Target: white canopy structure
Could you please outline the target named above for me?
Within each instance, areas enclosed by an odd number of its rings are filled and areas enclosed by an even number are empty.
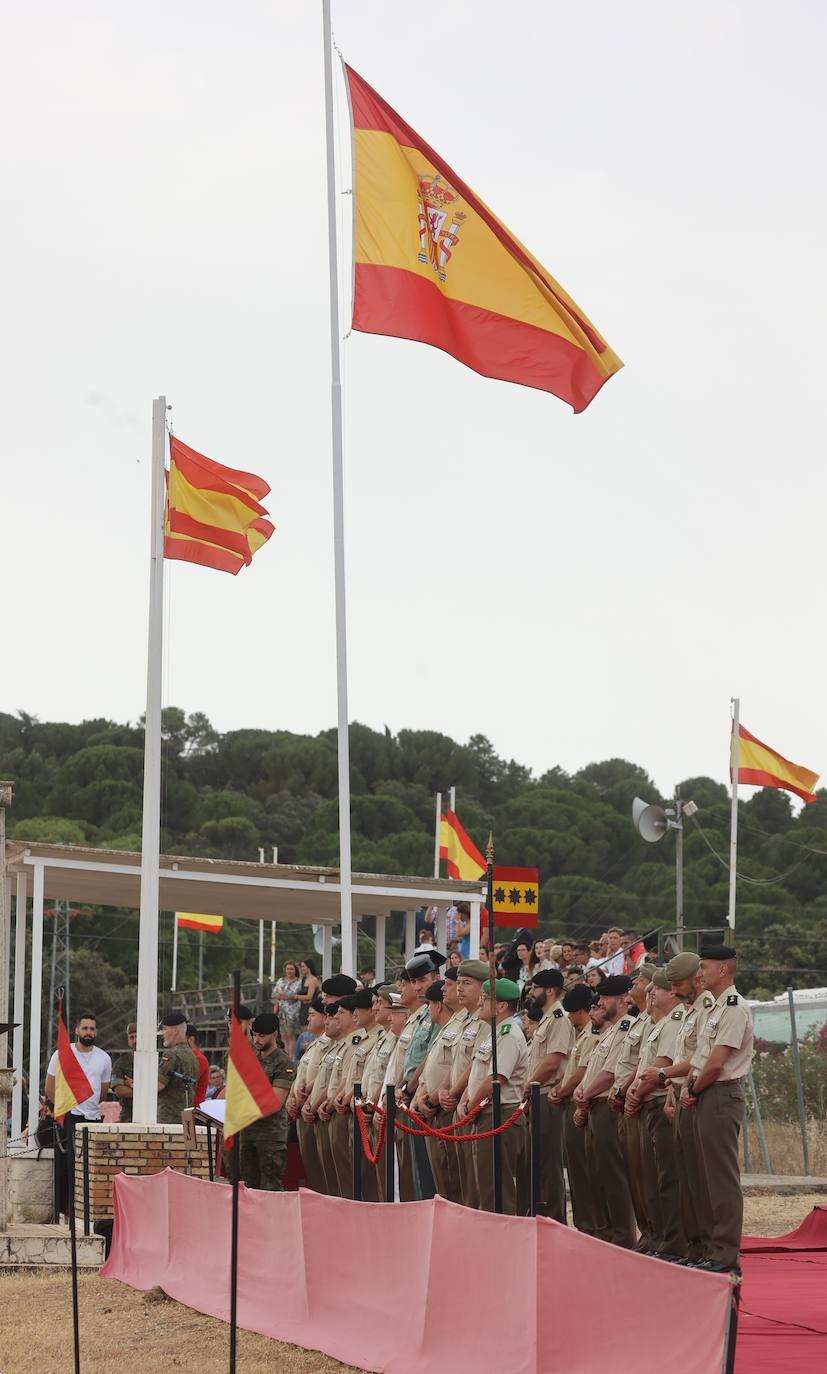
[[[37,1125],[41,1048],[41,1019],[44,901],[57,900],[100,906],[140,908],[141,853],[14,841],[7,844],[7,875],[16,897],[13,1060],[17,1080],[12,1101],[12,1136],[20,1135],[22,1102],[21,1072],[24,1066],[25,947],[28,897],[32,897],[32,946],[29,1027],[29,1129],[32,1134]],[[332,972],[332,930],[340,921],[341,887],[338,869],[161,855],[160,862],[160,910],[198,912],[254,921],[315,924],[324,927],[323,975]],[[423,906],[437,906],[436,944],[444,953],[447,909],[459,899],[471,905],[471,958],[479,954],[479,915],[484,899],[483,884],[430,878],[353,873],[352,882],[353,903],[361,916],[376,916],[376,977],[384,977],[386,920],[391,912],[405,912],[406,951],[414,949],[415,911]]]

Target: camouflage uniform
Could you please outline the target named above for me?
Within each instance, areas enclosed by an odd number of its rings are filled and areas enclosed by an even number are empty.
[[[113,1063],[109,1089],[113,1090],[118,1087],[123,1086],[125,1078],[134,1078],[134,1056],[132,1051],[127,1051],[117,1057]],[[133,1116],[133,1097],[118,1098],[120,1105],[120,1122],[132,1122]]]
[[[194,1055],[187,1043],[162,1048],[159,1059],[159,1082],[165,1085],[158,1095],[157,1120],[159,1124],[181,1124],[181,1113],[192,1105],[200,1068]]]
[[[289,1123],[284,1103],[296,1077],[296,1068],[284,1052],[275,1047],[271,1054],[264,1056],[256,1052],[257,1057],[271,1085],[282,1097],[282,1106],[279,1111],[259,1119],[239,1132],[239,1163],[241,1179],[247,1187],[271,1191],[282,1191]]]

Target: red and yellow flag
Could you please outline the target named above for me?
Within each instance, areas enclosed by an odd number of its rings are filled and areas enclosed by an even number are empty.
[[[224,1139],[228,1145],[235,1134],[257,1120],[280,1110],[285,1096],[275,1090],[268,1079],[233,1010],[230,1023],[230,1039],[225,1098]]]
[[[495,866],[493,872],[493,913],[496,924],[503,926],[536,928],[538,924],[539,898],[539,870],[535,868],[523,868]]]
[[[756,786],[787,790],[799,796],[807,803],[815,801],[814,791],[820,776],[800,765],[792,763],[750,734],[743,726],[739,725],[739,749],[738,782]],[[733,774],[734,742],[734,728],[733,724],[730,759],[730,781]]]
[[[567,293],[432,148],[351,68],[345,67],[353,119],[355,195],[355,282],[353,328],[363,332],[407,338],[439,348],[482,375],[549,391],[581,412],[622,363]]]
[[[446,860],[448,877],[454,880],[474,881],[486,873],[486,863],[479,851],[462,826],[455,812],[449,809],[440,819],[440,858]]]
[[[55,1077],[55,1091],[54,1114],[57,1121],[62,1124],[66,1114],[70,1112],[78,1105],[93,1096],[93,1088],[72,1048],[63,1017],[63,1003],[61,998],[58,1005],[57,1048],[57,1061]]]
[[[220,465],[170,435],[170,467],[167,476],[167,502],[165,518],[165,557],[195,563],[234,574],[251,562],[253,554],[271,537],[274,529],[261,502],[271,490],[259,476]]]
[[[180,929],[190,929],[214,932],[223,929],[224,916],[216,915],[189,913],[176,913],[177,924]]]

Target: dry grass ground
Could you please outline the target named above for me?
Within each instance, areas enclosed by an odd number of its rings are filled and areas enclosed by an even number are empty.
[[[226,1374],[229,1333],[225,1324],[172,1302],[157,1293],[143,1294],[93,1274],[80,1277],[82,1374],[144,1374],[148,1371],[178,1371],[182,1374]],[[45,1370],[71,1368],[71,1291],[69,1274],[0,1274],[0,1374],[41,1374]],[[353,1374],[353,1369],[325,1356],[245,1332],[239,1332],[239,1368],[242,1374]],[[795,1228],[813,1206],[825,1204],[824,1195],[803,1194],[780,1197],[749,1196],[745,1201],[745,1228],[750,1234],[777,1235]]]
[[[798,1125],[793,1123],[764,1122],[765,1139],[774,1174],[804,1175],[801,1135]],[[809,1173],[810,1177],[827,1178],[827,1123],[810,1119],[808,1123]],[[751,1122],[749,1135],[750,1157],[750,1173],[766,1172],[755,1124]]]

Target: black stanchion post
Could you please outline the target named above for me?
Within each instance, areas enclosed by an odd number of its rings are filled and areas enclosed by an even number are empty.
[[[83,1224],[84,1236],[90,1236],[90,1185],[89,1162],[89,1129],[87,1125],[83,1130],[82,1167],[83,1207]]]
[[[208,1161],[208,1171],[209,1181],[214,1181],[214,1167],[212,1145],[212,1126],[209,1117],[206,1123],[207,1139]]]
[[[353,1199],[362,1201],[362,1144],[358,1118],[354,1106],[353,1119]],[[354,1104],[361,1100],[361,1083],[354,1083],[353,1098]]]
[[[725,1342],[725,1351],[723,1369],[723,1374],[734,1374],[737,1339],[738,1319],[738,1311],[740,1300],[740,1280],[733,1281],[731,1303]]]
[[[395,1202],[395,1137],[396,1091],[394,1085],[388,1084],[386,1091],[385,1105],[386,1119],[385,1150],[385,1201],[391,1203]]]
[[[61,1175],[64,1165],[63,1150],[61,1146],[57,1120],[53,1117],[51,1118],[52,1130],[53,1176],[53,1224],[59,1224],[61,1208]]]
[[[73,1324],[74,1374],[80,1374],[79,1321],[77,1262],[77,1245],[75,1207],[75,1173],[74,1124],[70,1114],[67,1114],[68,1127],[66,1131],[67,1165],[69,1194],[68,1201],[68,1212],[70,1236]]]
[[[531,1187],[530,1213],[532,1217],[537,1217],[540,1200],[540,1181],[541,1095],[541,1088],[539,1083],[532,1083],[530,1099]]]
[[[491,1059],[492,1085],[492,1105],[493,1127],[495,1132],[501,1123],[501,1091],[497,1076],[496,973],[496,961],[494,947],[493,886],[493,834],[489,833],[486,855],[487,863],[487,894],[489,953],[489,986],[492,1054]],[[502,1155],[500,1134],[495,1134],[492,1141],[494,1208],[496,1213],[502,1213]]]

